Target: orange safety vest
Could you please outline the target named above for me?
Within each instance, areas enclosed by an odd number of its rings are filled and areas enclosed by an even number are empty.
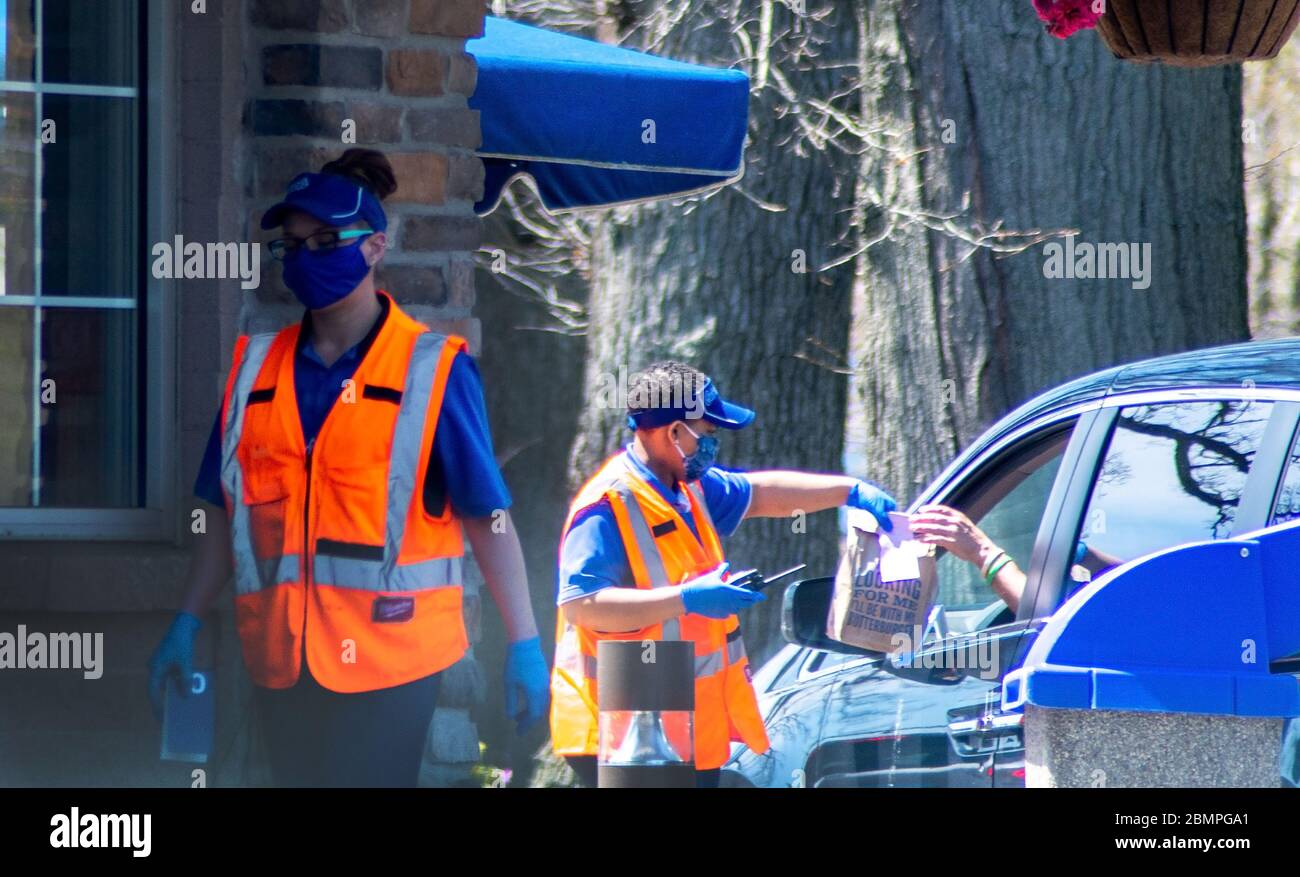
[[[310,449],[305,445],[295,393],[294,360],[301,325],[238,340],[223,402],[221,479],[229,512],[235,573],[237,625],[248,670],[255,684],[279,690],[297,682],[304,654],[314,679],[333,692],[359,692],[397,686],[442,670],[462,657],[468,644],[462,618],[462,533],[449,501],[439,517],[430,516],[423,507],[422,488],[452,360],[468,346],[463,338],[439,335],[402,312],[385,292],[388,314],[352,379],[327,415]]]
[[[692,613],[638,630],[613,633],[601,632],[571,624],[561,606],[557,614],[556,655],[552,678],[551,732],[554,752],[563,756],[597,754],[596,681],[596,644],[601,640],[689,640],[695,644],[694,758],[697,770],[721,767],[729,758],[731,741],[741,741],[760,754],[770,747],[752,685],[738,618],[714,619]],[[609,500],[638,589],[678,585],[716,567],[725,557],[698,484],[685,486],[700,539],[695,538],[679,511],[639,475],[626,458],[626,450],[610,459],[581,489],[570,507],[563,531],[566,536],[579,512],[602,500]]]

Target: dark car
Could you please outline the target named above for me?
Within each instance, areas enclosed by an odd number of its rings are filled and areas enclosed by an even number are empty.
[[[1194,351],[1113,368],[1067,383],[1024,404],[988,430],[918,496],[911,509],[936,502],[959,508],[1015,559],[1029,578],[1015,613],[994,595],[975,567],[941,551],[937,559],[938,589],[922,649],[944,648],[952,654],[998,642],[999,665],[977,671],[910,666],[829,640],[823,634],[832,578],[806,580],[787,589],[783,630],[790,643],[754,675],[772,746],[762,756],[738,745],[724,771],[724,784],[771,787],[1022,786],[1025,778],[1022,714],[1001,710],[1001,679],[1020,662],[1047,618],[1079,587],[1074,555],[1079,541],[1124,561],[1184,543],[1229,537],[1300,517],[1300,337]],[[1280,771],[1282,784],[1295,784],[1299,722],[1292,721]]]

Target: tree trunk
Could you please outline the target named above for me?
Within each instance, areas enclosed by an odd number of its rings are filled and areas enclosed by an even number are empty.
[[[765,88],[755,67],[745,179],[702,200],[641,206],[605,217],[593,231],[593,275],[587,355],[585,408],[570,464],[575,487],[630,437],[623,410],[603,407],[599,388],[658,359],[675,358],[694,365],[713,377],[724,395],[757,409],[758,419],[748,430],[722,433],[721,462],[730,467],[842,471],[851,267],[820,273],[815,269],[837,257],[851,195],[852,166],[837,169],[824,153],[800,154],[793,144],[796,120],[779,112],[783,105],[770,81]],[[837,520],[828,511],[806,520],[749,520],[724,544],[733,569],[754,567],[771,573],[799,561],[808,563],[811,576],[831,574],[837,548]],[[739,14],[731,4],[707,2],[673,7],[681,17],[654,50],[671,58],[730,67],[742,58],[727,14]],[[850,71],[834,63],[854,60],[855,27],[846,4],[839,21],[820,28],[831,38],[815,64],[793,65],[784,72],[805,90],[827,95],[842,87]],[[780,590],[743,618],[747,648],[756,665],[779,647]],[[772,33],[801,28],[783,4],[772,3]]]
[[[1260,338],[1300,334],[1300,105],[1295,98],[1300,91],[1300,40],[1292,39],[1272,63],[1244,65],[1245,117],[1243,129],[1246,157],[1246,192],[1250,237],[1250,289],[1252,337]]]
[[[479,271],[476,313],[483,326],[483,350],[479,364],[487,400],[496,454],[514,501],[511,511],[524,550],[530,593],[545,654],[552,655],[554,644],[556,554],[559,534],[569,499],[566,467],[582,397],[583,339],[577,336],[538,329],[554,327],[547,310],[537,302],[510,291],[492,271]],[[524,737],[517,735],[514,722],[505,715],[499,668],[505,664],[506,635],[494,606],[483,613],[483,636],[475,646],[479,667],[487,669],[486,701],[475,713],[482,740],[488,744],[485,763],[513,769],[516,784],[527,785],[535,751],[550,735],[546,721]],[[517,230],[500,211],[491,218],[485,229],[485,249],[518,249]],[[576,276],[565,281],[564,292],[581,300],[586,288]]]
[[[863,211],[860,232],[865,239],[879,234],[890,217],[923,210],[942,215],[960,210],[965,192],[970,194],[969,220],[1014,229],[1078,229],[1077,243],[1150,243],[1149,288],[1136,290],[1133,279],[1048,279],[1045,244],[1005,258],[915,223],[905,223],[858,258],[854,298],[852,450],[857,464],[907,498],[1002,413],[1052,385],[1114,363],[1247,338],[1240,72],[1238,67],[1186,70],[1128,64],[1113,59],[1096,36],[1085,32],[1063,41],[1045,35],[1027,0],[865,0],[863,117],[897,131],[905,161],[868,151],[863,158],[861,186],[878,190],[889,208]]]

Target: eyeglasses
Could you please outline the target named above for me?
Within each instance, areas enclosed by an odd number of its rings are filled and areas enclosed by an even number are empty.
[[[327,230],[317,232],[305,238],[286,237],[273,240],[267,245],[274,259],[282,261],[287,255],[294,254],[304,247],[311,252],[334,249],[348,242],[373,234],[373,230],[358,229],[345,231]]]

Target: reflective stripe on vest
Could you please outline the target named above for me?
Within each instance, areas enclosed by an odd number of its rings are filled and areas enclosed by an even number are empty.
[[[236,596],[251,593],[278,582],[297,580],[299,572],[299,557],[295,555],[257,559],[252,549],[251,510],[244,500],[244,475],[237,454],[242,432],[248,397],[275,338],[274,333],[253,336],[247,343],[227,409],[227,417],[223,429],[221,479],[232,507],[231,522],[231,543],[235,561],[234,568]]]
[[[728,636],[728,642],[724,648],[702,656],[696,655],[694,674],[696,678],[712,675],[724,669],[727,664],[735,664],[747,657],[743,640],[738,629]],[[595,656],[583,655],[583,673],[589,679],[595,680],[597,672],[597,660]]]
[[[379,592],[409,592],[462,586],[464,560],[460,557],[438,558],[398,565],[409,505],[416,497],[415,484],[434,375],[445,337],[428,331],[417,338],[412,352],[393,437],[388,474],[388,498],[385,524],[386,536],[382,557],[360,557],[358,552],[340,553],[318,543],[312,561],[312,578],[316,583]],[[258,335],[249,340],[228,409],[222,445],[222,482],[232,501],[231,539],[235,562],[236,595],[244,595],[279,583],[296,581],[300,574],[300,555],[256,557],[250,507],[243,501],[244,474],[237,455],[249,393],[263,366],[275,335]]]

